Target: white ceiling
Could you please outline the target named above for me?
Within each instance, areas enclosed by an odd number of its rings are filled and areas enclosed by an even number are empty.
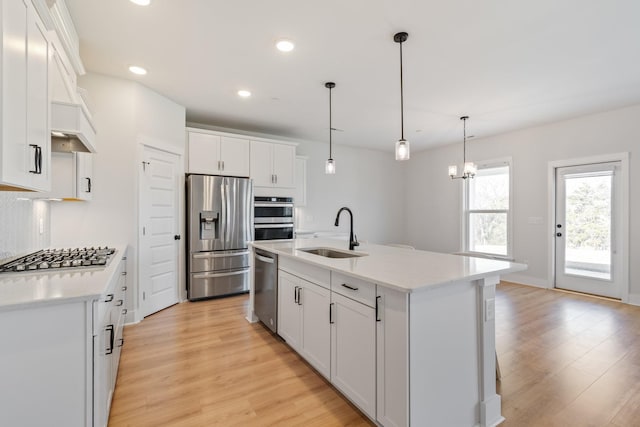
[[[470,115],[467,133],[482,137],[553,121],[640,103],[640,0],[539,0],[535,1],[485,0],[153,0],[149,7],[139,7],[127,0],[66,0],[81,40],[81,55],[87,70],[136,80],[186,107],[188,121],[316,141],[328,141],[328,90],[323,86],[326,81],[337,82],[333,94],[333,127],[344,130],[333,134],[334,143],[391,151],[400,134],[399,45],[392,40],[395,32],[408,31],[409,39],[403,44],[405,97],[405,135],[415,151],[462,140],[461,115]],[[295,51],[283,55],[273,44],[281,36],[296,41]],[[127,69],[132,63],[146,67],[149,73],[143,77],[133,76]],[[240,99],[235,92],[247,88],[254,94],[250,99]]]

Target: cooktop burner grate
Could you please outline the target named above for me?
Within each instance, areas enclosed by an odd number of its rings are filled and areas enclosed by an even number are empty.
[[[0,265],[0,273],[13,272],[26,272],[41,271],[53,269],[70,269],[94,267],[102,267],[107,264],[111,255],[116,252],[114,248],[110,248],[106,247],[88,248],[48,249],[35,252],[31,254],[10,261]]]

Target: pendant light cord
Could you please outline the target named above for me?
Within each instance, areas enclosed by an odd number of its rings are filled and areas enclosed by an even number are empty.
[[[464,118],[463,121],[463,168],[466,161],[466,118]]]
[[[404,140],[404,130],[403,121],[404,123],[403,114],[403,62],[402,49],[402,45],[403,41],[399,42],[400,46],[400,77],[401,99],[401,140]]]
[[[329,126],[330,146],[330,154],[329,159],[332,159],[332,89],[330,86],[329,91],[329,120],[330,128]]]

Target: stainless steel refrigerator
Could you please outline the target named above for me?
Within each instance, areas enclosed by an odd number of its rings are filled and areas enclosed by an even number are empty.
[[[249,257],[248,242],[252,240],[252,207],[253,191],[252,182],[246,178],[240,178],[200,175],[193,174],[186,177],[187,192],[187,245],[188,249],[187,276],[187,295],[189,300],[195,300],[247,292],[249,288]]]

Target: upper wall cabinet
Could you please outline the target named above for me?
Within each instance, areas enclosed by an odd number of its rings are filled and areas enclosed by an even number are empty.
[[[93,190],[93,154],[82,152],[52,152],[52,168],[53,172],[52,183],[52,191],[46,196],[55,199],[61,199],[71,201],[88,201],[92,200]]]
[[[254,186],[259,187],[286,188],[295,188],[295,169],[296,149],[295,145],[257,141],[251,141],[251,177],[254,181]]]
[[[2,57],[0,69],[1,77],[1,109],[0,120],[1,124],[0,157],[0,190],[23,190],[46,191],[50,190],[50,146],[49,67],[50,47],[46,30],[30,1],[19,0],[1,2],[1,17]]]
[[[188,160],[187,171],[191,173],[232,176],[248,177],[250,173],[249,162],[250,140],[239,138],[208,132],[204,130],[190,128],[187,133],[188,145]]]

